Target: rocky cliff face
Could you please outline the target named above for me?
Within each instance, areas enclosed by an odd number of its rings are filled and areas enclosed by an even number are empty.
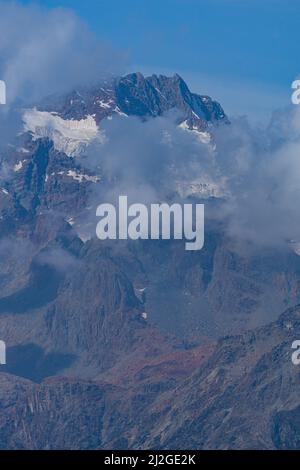
[[[290,310],[278,319],[285,307],[299,303],[300,259],[296,253],[238,253],[232,246],[219,222],[208,220],[205,248],[198,253],[188,253],[180,241],[148,241],[104,243],[91,236],[89,212],[94,218],[93,194],[103,195],[119,182],[117,176],[108,177],[101,165],[92,168],[84,163],[86,150],[94,139],[101,143],[101,128],[103,121],[132,115],[145,122],[176,110],[176,124],[186,131],[201,138],[211,135],[216,125],[228,124],[228,120],[220,105],[208,97],[192,93],[180,77],[144,76],[138,73],[111,80],[92,89],[75,91],[66,96],[52,98],[25,113],[23,134],[0,154],[3,173],[0,191],[0,338],[7,342],[7,366],[0,366],[0,442],[2,448],[243,448],[295,448],[299,441],[298,421],[292,426],[293,413],[298,416],[299,402],[296,396],[299,374],[290,359],[290,347],[299,330],[299,309]],[[190,197],[198,201],[204,197],[198,186]],[[217,198],[206,194],[206,205],[213,208]],[[168,198],[181,197],[179,192],[169,193]],[[237,336],[222,338],[233,331]]]
[[[207,96],[199,95],[191,92],[182,78],[176,74],[172,77],[152,75],[151,77],[145,77],[140,73],[133,73],[128,75],[105,82],[100,86],[93,89],[75,91],[65,97],[59,97],[39,106],[39,109],[58,113],[65,119],[82,119],[90,115],[95,116],[97,123],[108,116],[119,115],[138,116],[142,118],[160,116],[171,110],[179,110],[179,122],[185,122],[190,129],[194,127],[201,131],[207,129],[210,123],[229,122],[221,105]]]
[[[65,449],[89,449],[93,448],[120,449],[277,449],[298,449],[300,430],[298,417],[299,411],[299,369],[291,362],[291,344],[300,328],[299,306],[284,313],[277,322],[241,335],[222,339],[214,346],[161,356],[160,359],[132,362],[127,370],[116,368],[92,381],[58,377],[45,380],[39,385],[12,375],[1,374],[1,415],[0,424],[2,448]]]

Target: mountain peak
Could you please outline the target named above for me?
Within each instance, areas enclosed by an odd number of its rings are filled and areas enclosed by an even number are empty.
[[[143,119],[150,117],[161,116],[173,109],[177,109],[180,113],[180,118],[178,124],[182,124],[185,129],[205,131],[211,126],[222,122],[229,123],[225,113],[220,104],[208,97],[191,92],[188,86],[181,76],[176,73],[172,76],[159,75],[155,74],[146,77],[140,72],[133,72],[121,77],[117,77],[109,82],[103,82],[98,86],[91,89],[82,90],[78,93],[73,92],[58,100],[57,98],[46,105],[39,106],[38,110],[58,113],[62,119],[73,120],[82,120],[94,115],[97,125],[105,118],[115,115],[137,116]]]

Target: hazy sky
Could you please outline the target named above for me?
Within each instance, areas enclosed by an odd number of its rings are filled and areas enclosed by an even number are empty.
[[[72,9],[89,24],[93,31],[116,47],[127,52],[130,71],[138,69],[147,73],[165,72],[170,73],[179,72],[195,91],[209,94],[221,101],[228,114],[247,114],[262,120],[272,109],[290,104],[290,84],[300,72],[299,54],[300,34],[300,0],[143,0],[85,0],[38,0],[33,3],[51,7],[61,6]],[[24,5],[33,2],[23,0]]]

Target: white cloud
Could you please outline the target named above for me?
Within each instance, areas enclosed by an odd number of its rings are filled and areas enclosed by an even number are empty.
[[[119,72],[123,64],[124,56],[114,50],[108,45],[101,43],[91,32],[83,21],[70,11],[61,8],[49,9],[37,6],[24,6],[17,2],[5,1],[0,1],[0,78],[6,81],[8,102],[11,103],[17,99],[29,101],[38,99],[46,95],[71,89],[77,86],[89,84],[112,72]]]

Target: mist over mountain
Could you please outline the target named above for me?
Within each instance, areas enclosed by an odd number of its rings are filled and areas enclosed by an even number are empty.
[[[0,433],[1,448],[49,449],[144,448],[295,448],[300,430],[296,421],[291,432],[291,416],[298,413],[299,404],[296,396],[299,374],[290,357],[291,345],[299,330],[299,303],[300,267],[297,210],[297,150],[299,145],[297,112],[277,116],[267,131],[258,131],[243,120],[229,120],[221,105],[208,96],[194,94],[179,75],[144,77],[140,72],[98,80],[100,85],[82,86],[66,93],[58,93],[18,110],[21,128],[1,149],[0,230],[0,338],[7,342],[7,366],[1,366]],[[200,252],[186,252],[182,240],[99,241],[96,237],[96,206],[102,202],[115,202],[119,194],[127,194],[131,202],[204,202],[206,210],[205,245]],[[291,118],[295,129],[284,132],[284,123]]]

